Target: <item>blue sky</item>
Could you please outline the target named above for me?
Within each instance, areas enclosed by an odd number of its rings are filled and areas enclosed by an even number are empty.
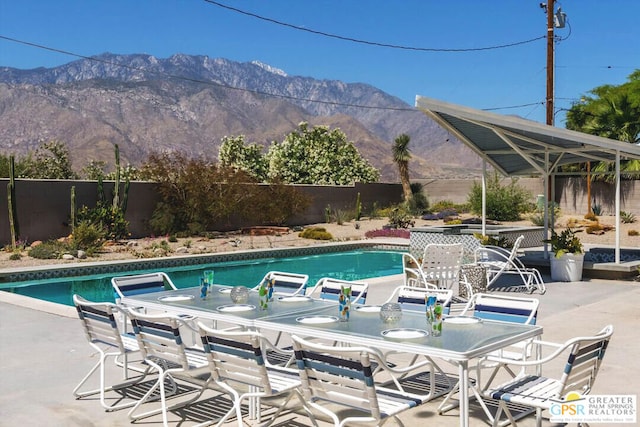
[[[118,54],[145,53],[164,59],[178,52],[244,62],[258,60],[283,70],[288,74],[348,82],[368,83],[413,105],[417,94],[475,108],[486,109],[526,105],[522,107],[495,110],[502,114],[514,114],[540,122],[545,122],[546,70],[546,15],[538,0],[402,0],[306,0],[219,0],[215,2],[270,19],[315,31],[369,42],[443,51],[388,48],[337,39],[269,22],[201,0],[0,0],[0,35],[86,56],[109,52]],[[567,14],[568,26],[555,32],[563,40],[556,44],[556,125],[563,127],[564,109],[595,87],[605,84],[620,85],[640,64],[640,0],[566,0],[555,4]],[[61,65],[78,58],[0,38],[0,65],[24,69]],[[512,44],[517,46],[495,49],[472,50]]]

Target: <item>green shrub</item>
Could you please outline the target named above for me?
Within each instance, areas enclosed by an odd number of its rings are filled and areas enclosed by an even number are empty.
[[[411,183],[412,198],[410,200],[408,204],[408,208],[410,213],[417,216],[421,215],[428,211],[429,207],[429,203],[427,198],[423,190],[423,185],[419,183]]]
[[[10,255],[9,259],[13,261],[22,259],[21,258],[21,253],[19,252],[14,252]]]
[[[432,213],[437,213],[447,211],[455,211],[459,213],[465,213],[471,210],[469,203],[457,204],[450,200],[441,200],[430,206],[431,207],[427,210]]]
[[[594,212],[590,212],[584,215],[584,219],[592,221],[596,221],[598,220],[597,216]]]
[[[474,237],[475,237],[479,240],[481,245],[486,246],[493,246],[510,249],[514,246],[507,240],[506,236],[501,236],[495,237],[490,235],[484,236],[479,233],[474,233]]]
[[[590,225],[585,228],[585,232],[588,234],[603,234],[601,233],[604,228],[602,225],[597,222],[595,223]]]
[[[594,203],[593,205],[592,203],[592,213],[597,216],[602,216],[603,214],[602,206]]]
[[[366,238],[384,237],[397,238],[401,238],[410,239],[410,231],[406,229],[390,229],[386,229],[370,230],[364,233]]]
[[[86,251],[88,255],[92,255],[101,248],[105,237],[105,230],[98,224],[86,221],[82,221],[76,226],[72,236],[71,245],[72,248]]]
[[[124,212],[120,209],[113,209],[110,205],[99,203],[95,207],[91,208],[84,206],[80,208],[76,216],[78,223],[86,222],[90,223],[104,230],[104,237],[112,240],[116,240],[128,238],[130,234],[128,230],[129,223],[124,216]]]
[[[564,254],[568,253],[575,254],[579,254],[583,253],[583,247],[580,239],[576,236],[574,231],[570,228],[567,228],[558,235],[553,229],[551,238],[543,241],[547,243],[551,243],[551,249],[557,258],[559,258]]]
[[[178,241],[177,236],[173,234],[169,236],[168,239],[169,242],[174,243]]]
[[[53,240],[51,240],[35,246],[29,250],[28,255],[33,258],[40,259],[59,259],[64,253],[69,252],[69,247],[65,243]]]
[[[292,217],[305,211],[311,202],[310,197],[297,188],[273,182],[267,185],[256,184],[254,179],[241,170],[220,166],[216,163],[203,159],[192,159],[184,153],[151,154],[143,169],[143,178],[156,182],[160,199],[149,223],[155,234],[172,234],[188,231],[194,235],[214,230],[215,226],[222,223],[231,223],[234,217],[250,221],[253,225],[283,225]]]
[[[536,208],[535,212],[530,215],[529,219],[534,225],[539,226],[544,226],[544,206]],[[548,207],[549,211],[553,210],[553,214],[554,226],[561,215],[560,207],[554,202],[550,202]],[[551,211],[549,213],[549,219],[551,219]]]
[[[340,209],[335,210],[335,215],[336,223],[339,225],[343,225],[346,221],[347,223],[351,217],[352,219],[352,215],[348,212]]]
[[[634,214],[629,212],[621,211],[620,214],[621,222],[627,224],[636,222],[636,218]]]
[[[487,179],[486,203],[486,213],[488,218],[498,221],[517,221],[521,219],[521,214],[525,212],[529,212],[533,210],[533,203],[530,201],[532,197],[531,193],[517,184],[517,179],[512,179],[508,185],[502,186],[499,174],[496,172],[493,176]],[[482,212],[482,185],[475,181],[468,197],[468,201],[473,212],[480,216]]]
[[[369,217],[372,218],[379,218],[385,215],[381,214],[381,209],[378,203],[379,202],[374,201],[372,204],[371,212],[369,213]]]
[[[456,205],[453,201],[449,200],[442,200],[437,202],[431,206],[430,211],[435,212],[439,212],[452,209],[457,210]]]
[[[389,226],[392,228],[408,228],[414,225],[413,218],[405,205],[400,205],[390,210],[389,217]]]
[[[316,240],[332,240],[333,236],[326,229],[322,227],[311,227],[306,229],[299,233],[299,237],[304,238]]]

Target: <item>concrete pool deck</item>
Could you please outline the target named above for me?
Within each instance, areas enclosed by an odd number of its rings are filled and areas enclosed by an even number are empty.
[[[96,360],[96,355],[86,341],[73,307],[61,306],[11,294],[0,292],[0,372],[0,424],[10,426],[121,426],[130,424],[126,410],[105,412],[95,398],[76,400],[71,391]],[[553,283],[546,277],[548,292],[544,295],[533,294],[541,301],[538,324],[544,327],[544,340],[562,342],[574,336],[594,334],[608,324],[614,324],[614,333],[592,394],[636,394],[640,383],[640,343],[638,331],[640,324],[640,283],[594,279],[570,283]],[[423,425],[458,426],[458,411],[453,410],[440,417],[435,410],[442,399],[436,400],[404,413],[400,417],[406,426]],[[369,281],[371,285],[368,302],[373,304],[383,302],[391,290],[401,282],[399,275]],[[305,426],[310,424],[306,417],[292,413],[282,416],[276,426]],[[169,414],[170,425],[188,426],[196,423],[180,413]],[[484,426],[483,413],[472,405],[470,426]],[[156,416],[138,421],[135,425],[161,426],[161,416]],[[535,425],[534,417],[528,417],[517,424],[526,427]],[[236,425],[235,421],[224,425]],[[552,425],[547,420],[543,425]]]

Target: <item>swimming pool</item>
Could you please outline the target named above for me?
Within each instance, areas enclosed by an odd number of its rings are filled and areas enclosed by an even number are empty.
[[[402,274],[402,252],[390,250],[353,250],[344,252],[338,252],[281,258],[263,258],[254,260],[232,261],[177,267],[163,268],[178,288],[197,286],[204,270],[214,269],[216,283],[233,286],[242,285],[249,287],[256,286],[268,271],[282,271],[309,274],[309,286],[314,285],[321,277],[330,277],[348,280],[363,280],[368,278]],[[159,270],[139,270],[116,274],[111,273],[63,278],[31,280],[0,285],[1,290],[52,302],[68,305],[72,305],[72,294],[78,294],[89,300],[96,301],[113,301],[113,293],[110,281],[113,276],[136,274]]]

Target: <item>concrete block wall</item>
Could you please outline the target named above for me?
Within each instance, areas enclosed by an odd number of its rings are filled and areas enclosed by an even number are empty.
[[[449,200],[457,204],[465,204],[475,182],[481,184],[480,178],[476,179],[458,179],[426,180],[419,180],[416,182],[421,182],[431,204],[437,203],[438,201]],[[538,178],[519,178],[517,181],[520,186],[531,192],[532,196],[532,202],[535,202],[537,195],[544,193],[544,184],[542,179]],[[503,182],[505,186],[511,182],[511,178],[504,178]]]
[[[76,205],[78,209],[82,206],[95,206],[97,199],[97,181],[37,180],[18,179],[16,183],[16,204],[18,213],[21,238],[29,242],[59,238],[70,234],[69,222],[71,206],[70,201],[71,187],[75,185]],[[369,212],[375,202],[382,208],[402,201],[402,189],[400,184],[373,183],[348,186],[324,186],[298,185],[297,188],[311,196],[313,201],[305,213],[291,219],[287,225],[302,225],[325,222],[325,209],[329,204],[332,210],[354,211],[358,193],[365,213]],[[133,238],[145,237],[151,234],[148,222],[160,198],[156,190],[156,184],[148,182],[132,182],[130,186],[126,216],[130,224],[129,229]],[[5,245],[11,242],[8,216],[7,187],[8,179],[0,179],[0,245]],[[220,224],[216,231],[234,230],[255,224],[235,220],[232,224]],[[113,189],[113,182],[104,182],[105,199],[110,200]]]
[[[16,194],[21,236],[29,242],[61,237],[69,234],[70,195],[71,187],[75,186],[77,208],[83,205],[94,206],[97,200],[96,181],[34,180],[17,180]],[[402,189],[400,184],[390,183],[375,183],[350,186],[325,186],[297,185],[299,189],[312,196],[313,202],[304,214],[291,219],[288,225],[302,225],[325,222],[325,209],[329,204],[333,210],[354,210],[358,192],[365,213],[370,211],[375,202],[382,208],[402,201]],[[147,223],[159,198],[154,183],[136,182],[131,184],[126,218],[130,223],[132,238],[151,235]],[[581,177],[557,177],[555,181],[556,200],[564,214],[585,214],[587,207],[586,180]],[[444,200],[450,200],[456,203],[465,203],[475,179],[423,180],[424,189],[431,204]],[[591,200],[602,206],[603,214],[615,215],[615,185],[597,182],[591,185]],[[640,181],[623,181],[621,188],[622,210],[640,216]],[[0,179],[0,245],[7,245],[10,241],[7,202],[7,179]],[[518,184],[528,189],[532,195],[532,203],[536,200],[538,194],[543,194],[543,180],[538,178],[519,178]],[[236,229],[253,224],[239,223],[221,225],[220,230]],[[113,182],[104,182],[105,195],[109,200],[113,187]]]

